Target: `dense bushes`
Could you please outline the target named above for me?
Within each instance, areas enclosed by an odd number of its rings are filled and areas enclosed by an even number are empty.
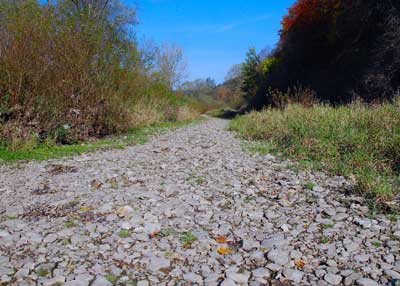
[[[250,51],[247,61],[244,66],[245,78],[243,89],[246,93],[250,107],[260,108],[264,106],[273,104],[271,90],[278,90],[286,92],[288,88],[299,87],[306,87],[315,91],[317,96],[320,100],[336,104],[347,103],[358,97],[370,102],[390,99],[399,92],[400,80],[400,5],[398,1],[392,0],[352,0],[348,1],[338,0],[298,0],[290,10],[283,20],[279,43],[276,49],[269,55],[267,59],[255,58],[254,51]]]
[[[132,26],[136,21],[135,10],[124,6],[116,0],[108,1],[58,0],[42,6],[37,0],[0,0],[0,136],[4,145],[16,141],[25,141],[29,138],[40,140],[51,137],[62,143],[68,143],[91,136],[101,136],[137,126],[168,120],[175,120],[195,113],[187,113],[188,103],[182,96],[178,98],[171,88],[172,78],[175,83],[178,76],[173,69],[168,69],[170,63],[174,67],[180,66],[181,52],[175,48],[173,56],[170,49],[158,49],[147,51],[141,49],[132,32]]]
[[[398,100],[393,104],[366,106],[359,103],[354,103],[350,106],[332,107],[321,105],[314,105],[311,109],[297,104],[290,104],[285,110],[277,109],[270,109],[260,112],[255,112],[236,118],[232,123],[230,128],[239,132],[241,136],[247,139],[262,140],[261,147],[268,152],[283,154],[307,164],[312,163],[314,168],[320,166],[333,173],[355,178],[359,191],[371,198],[378,198],[378,201],[390,203],[395,198],[400,195],[399,177],[400,173],[400,106]]]

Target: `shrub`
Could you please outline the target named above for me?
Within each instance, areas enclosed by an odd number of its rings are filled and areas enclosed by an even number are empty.
[[[4,144],[12,145],[11,149],[18,148],[19,141],[34,137],[41,140],[51,137],[58,143],[69,144],[85,139],[90,136],[100,137],[111,133],[122,132],[138,126],[149,125],[166,120],[177,120],[180,106],[187,103],[171,90],[171,77],[175,83],[179,76],[173,68],[165,69],[168,74],[164,76],[158,67],[171,62],[180,67],[182,52],[169,54],[167,50],[161,52],[163,62],[158,63],[154,60],[149,60],[154,51],[139,49],[139,44],[131,34],[132,26],[136,21],[136,11],[121,4],[118,0],[104,1],[63,0],[49,1],[49,5],[43,5],[37,0],[0,0],[0,124],[3,124],[1,138]]]

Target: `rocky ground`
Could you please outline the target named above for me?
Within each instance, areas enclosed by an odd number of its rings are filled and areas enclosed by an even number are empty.
[[[212,119],[205,122],[162,135],[145,145],[84,155],[69,159],[0,167],[0,285],[57,285],[80,286],[139,285],[357,285],[368,286],[397,284],[400,277],[400,222],[382,215],[371,217],[361,198],[344,193],[348,183],[342,178],[300,171],[292,163],[280,161],[273,156],[249,155],[242,150],[241,142],[225,129],[227,121]]]

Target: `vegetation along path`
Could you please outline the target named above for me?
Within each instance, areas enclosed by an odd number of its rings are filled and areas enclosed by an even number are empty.
[[[228,121],[212,119],[190,126],[159,136],[149,143],[120,150],[102,151],[73,158],[0,167],[0,285],[67,285],[72,286],[147,285],[390,285],[400,279],[400,223],[380,215],[371,218],[361,198],[344,193],[347,184],[344,178],[293,170],[288,162],[283,162],[272,156],[250,155],[242,150],[241,142],[225,129]]]

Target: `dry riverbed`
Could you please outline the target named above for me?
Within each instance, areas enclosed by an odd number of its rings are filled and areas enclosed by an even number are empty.
[[[371,218],[362,198],[344,193],[348,184],[343,177],[330,177],[325,174],[294,170],[288,162],[283,162],[272,156],[251,155],[242,151],[241,142],[225,129],[227,122],[219,119],[210,120],[161,135],[145,145],[129,147],[123,150],[108,150],[67,159],[28,163],[17,166],[8,165],[0,166],[0,285],[66,285],[70,286],[157,285],[358,285],[366,286],[391,285],[400,279],[400,222],[380,214]]]

